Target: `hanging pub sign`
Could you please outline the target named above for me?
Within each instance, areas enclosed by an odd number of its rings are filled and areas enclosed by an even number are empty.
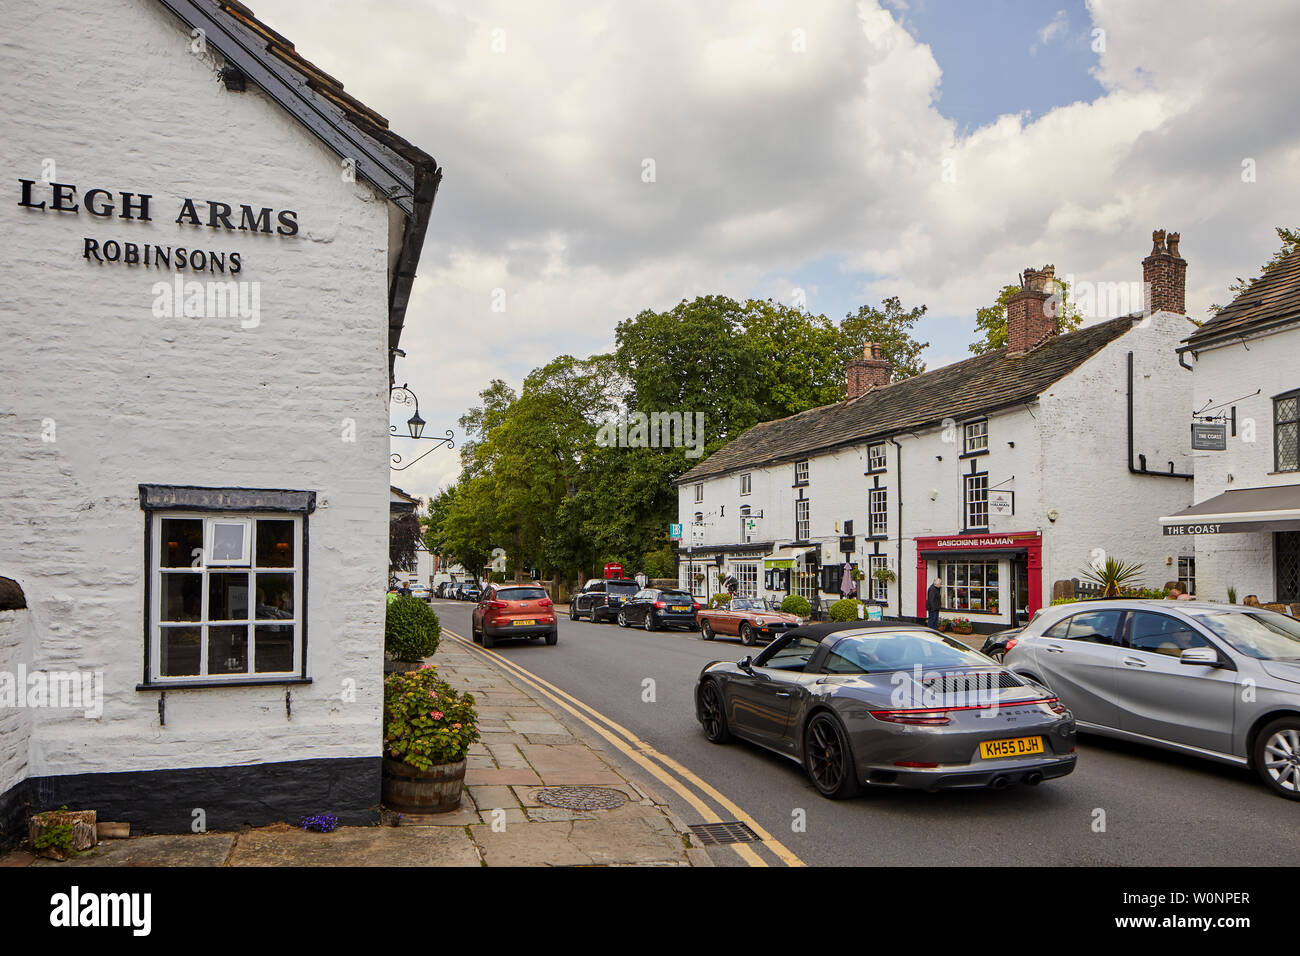
[[[1007,490],[994,490],[988,492],[987,502],[988,510],[991,515],[1009,516],[1014,514],[1014,492]]]
[[[840,537],[839,542],[839,551],[846,554],[856,552],[856,536],[850,535],[845,535]]]
[[[1227,444],[1226,425],[1221,423],[1191,423],[1191,449],[1196,450],[1226,450]]]

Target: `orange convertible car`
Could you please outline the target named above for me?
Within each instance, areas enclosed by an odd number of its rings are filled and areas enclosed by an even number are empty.
[[[758,598],[734,598],[722,607],[701,609],[696,616],[701,636],[705,640],[712,640],[716,637],[738,636],[744,645],[753,645],[760,639],[769,640],[803,623],[797,616],[779,612],[766,600]]]

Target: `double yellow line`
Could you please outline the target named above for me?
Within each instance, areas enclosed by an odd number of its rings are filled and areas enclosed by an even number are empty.
[[[444,626],[443,634],[527,684],[591,728],[618,750],[684,799],[706,823],[719,823],[724,821],[705,800],[706,798],[725,810],[732,820],[743,822],[760,837],[767,848],[788,866],[804,866],[803,862],[732,801],[677,761],[657,751],[626,728],[555,686],[494,651],[484,648]],[[750,866],[768,866],[767,862],[748,844],[728,844]]]

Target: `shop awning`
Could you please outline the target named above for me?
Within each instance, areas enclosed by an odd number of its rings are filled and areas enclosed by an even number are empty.
[[[808,556],[817,552],[818,548],[814,546],[806,546],[802,547],[789,547],[776,549],[764,558],[764,569],[773,569],[792,568],[798,563],[808,563]]]
[[[1300,530],[1300,484],[1232,490],[1200,502],[1185,510],[1159,519],[1166,536],[1294,530]]]

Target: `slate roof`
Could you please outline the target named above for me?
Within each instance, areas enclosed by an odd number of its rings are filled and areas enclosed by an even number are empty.
[[[1231,302],[1184,340],[1186,344],[1178,351],[1186,351],[1215,340],[1249,332],[1268,325],[1300,317],[1300,249],[1289,254],[1271,270],[1255,280]]]
[[[1068,334],[1052,336],[1029,352],[1013,357],[1003,348],[873,390],[859,397],[754,426],[680,477],[679,484],[784,460],[796,460],[843,445],[859,443],[937,424],[950,417],[959,420],[1035,400],[1038,395],[1133,327],[1140,314],[1111,319]]]
[[[343,84],[298,53],[291,41],[255,17],[251,9],[236,0],[159,0],[160,4],[192,28],[203,29],[207,44],[220,54],[227,70],[232,68],[274,100],[339,157],[353,160],[357,177],[368,182],[407,216],[400,252],[391,270],[389,293],[389,367],[391,384],[394,354],[402,332],[406,310],[435,195],[442,178],[442,170],[431,156],[390,130],[387,118],[344,91]]]

